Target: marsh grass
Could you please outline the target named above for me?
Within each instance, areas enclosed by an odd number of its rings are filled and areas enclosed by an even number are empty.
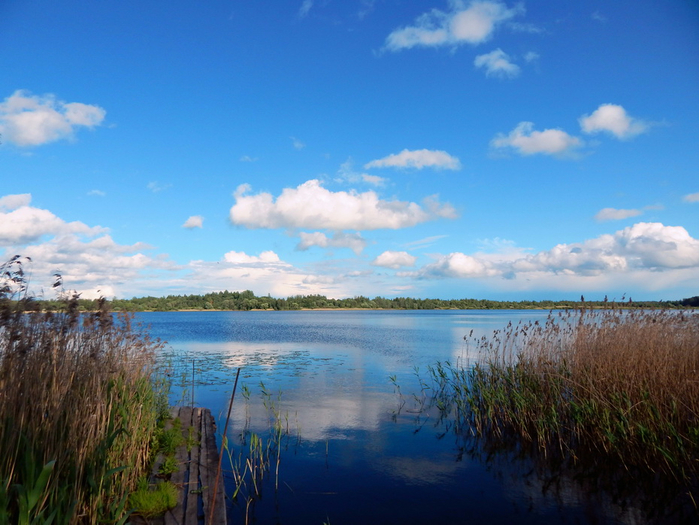
[[[515,437],[525,444],[532,444],[544,455],[556,455],[576,462],[583,455],[612,460],[626,469],[640,469],[669,476],[678,481],[696,480],[699,466],[699,315],[694,311],[642,310],[630,311],[610,308],[605,310],[583,310],[551,314],[544,324],[532,323],[513,325],[475,342],[481,355],[472,367],[439,363],[430,369],[432,401],[458,431],[502,439]]]
[[[16,257],[0,267],[0,451],[0,523],[76,523],[123,522],[128,514],[127,497],[149,464],[158,419],[167,413],[167,397],[158,393],[158,386],[154,384],[155,353],[160,345],[140,332],[128,315],[113,316],[104,300],[97,301],[93,312],[79,313],[76,294],[62,297],[62,309],[43,313],[28,292],[24,265],[29,261]]]
[[[234,503],[245,502],[244,516],[246,524],[250,520],[256,504],[263,496],[265,486],[273,481],[275,494],[279,489],[280,467],[282,460],[282,450],[288,448],[291,436],[288,412],[282,412],[282,391],[275,394],[268,390],[264,383],[260,382],[260,397],[269,427],[259,432],[251,431],[250,409],[251,391],[246,385],[242,385],[242,392],[245,402],[245,424],[240,434],[237,446],[230,442],[227,436],[223,436],[223,450],[226,454],[234,487],[231,498]]]

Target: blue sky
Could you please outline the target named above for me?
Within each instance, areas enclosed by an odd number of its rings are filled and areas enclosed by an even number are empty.
[[[63,274],[65,286],[85,294],[124,297],[246,289],[279,297],[302,294],[514,299],[612,298],[673,299],[699,295],[699,6],[692,0],[616,2],[331,0],[166,2],[5,0],[0,6],[0,252],[3,261],[18,253],[31,257],[34,286],[46,285],[55,271]]]

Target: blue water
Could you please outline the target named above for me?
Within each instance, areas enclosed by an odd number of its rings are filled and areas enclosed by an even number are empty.
[[[150,326],[150,334],[168,342],[162,356],[173,379],[172,401],[207,406],[218,418],[218,429],[222,432],[237,367],[241,367],[241,376],[227,437],[233,459],[244,457],[249,431],[268,437],[270,428],[270,403],[281,416],[284,431],[277,478],[274,464],[261,485],[261,493],[247,504],[242,495],[228,503],[230,523],[329,524],[399,523],[403,524],[518,523],[645,523],[633,505],[619,506],[603,493],[591,492],[569,478],[542,479],[531,462],[515,453],[485,453],[482,446],[469,447],[464,440],[449,432],[434,414],[420,412],[421,387],[419,378],[426,377],[427,367],[441,360],[469,367],[478,357],[474,340],[508,325],[546,319],[548,312],[541,311],[350,311],[230,312],[139,313],[137,319]],[[227,495],[233,494],[236,486],[230,471],[226,477]]]

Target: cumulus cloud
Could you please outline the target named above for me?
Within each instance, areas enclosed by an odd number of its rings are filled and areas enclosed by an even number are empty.
[[[582,131],[589,134],[601,132],[607,132],[615,136],[620,139],[626,139],[631,138],[648,130],[650,125],[638,119],[630,117],[622,106],[611,104],[602,104],[590,115],[585,115],[580,117],[579,121]]]
[[[404,251],[385,251],[377,257],[372,263],[372,265],[394,269],[397,269],[401,267],[410,267],[414,266],[417,259],[418,258]]]
[[[474,61],[475,68],[485,68],[486,76],[491,76],[503,78],[513,78],[519,75],[521,70],[519,66],[513,63],[510,58],[505,52],[499,48],[489,53],[477,56]]]
[[[386,39],[385,48],[390,51],[397,51],[418,46],[424,47],[455,46],[466,43],[475,45],[489,40],[496,28],[504,22],[524,12],[524,8],[520,5],[510,9],[503,3],[495,1],[473,1],[466,5],[462,0],[451,0],[450,5],[451,9],[447,12],[434,9],[418,17],[413,25],[394,30]]]
[[[276,253],[272,251],[264,251],[258,256],[248,255],[244,252],[229,251],[224,255],[224,259],[226,262],[238,264],[256,264],[261,263],[265,264],[274,263],[280,263],[280,259]]]
[[[31,194],[21,194],[19,195],[10,195],[0,198],[0,210],[7,209],[7,213],[0,212],[0,246],[4,245],[17,246],[37,241],[46,236],[54,236],[72,234],[96,235],[105,232],[105,228],[97,227],[90,227],[81,222],[66,222],[47,210],[29,206],[31,199]]]
[[[306,182],[295,188],[285,188],[276,200],[269,192],[249,196],[250,186],[246,184],[240,185],[234,194],[236,202],[230,210],[230,218],[233,224],[253,228],[298,228],[339,231],[344,230],[358,230],[395,229],[413,226],[420,223],[440,218],[456,218],[456,213],[453,207],[447,203],[441,204],[435,197],[426,199],[424,207],[412,202],[382,200],[375,192],[333,192],[323,188],[320,181],[314,179]]]
[[[538,268],[553,271],[570,271],[593,274],[608,270],[652,269],[661,270],[699,266],[699,241],[692,238],[683,227],[664,226],[660,223],[638,223],[610,235],[604,235],[594,239],[571,245],[561,244],[546,252],[542,252],[531,257],[526,263],[531,264]]]
[[[532,51],[528,52],[524,55],[525,62],[532,62],[537,60],[541,57],[538,53]]]
[[[142,243],[130,245],[119,245],[107,234],[108,230],[99,226],[91,227],[81,222],[67,222],[48,210],[32,207],[30,194],[10,195],[0,198],[0,208],[10,211],[0,213],[0,247],[11,253],[20,253],[33,259],[32,271],[37,287],[50,286],[49,277],[55,273],[60,273],[67,287],[78,290],[86,298],[102,296],[112,296],[118,293],[127,282],[131,285],[145,275],[155,271],[172,269],[174,265],[162,257],[153,258],[144,254],[150,247]],[[143,278],[152,281],[152,274]]]
[[[293,137],[290,137],[292,144],[295,149],[300,150],[306,147],[306,144],[304,143],[300,140],[292,136]]]
[[[7,195],[0,198],[0,210],[4,210],[11,211],[23,206],[28,206],[31,201],[31,194],[27,193],[25,194],[17,194]]]
[[[683,199],[686,202],[691,202],[691,203],[695,202],[699,202],[699,192],[691,194],[689,194],[684,196]]]
[[[141,252],[151,248],[143,243],[136,243],[132,245],[118,245],[110,236],[104,235],[91,240],[75,234],[59,235],[43,243],[23,247],[21,253],[33,259],[32,274],[38,279],[42,276],[49,276],[55,273],[60,273],[66,286],[81,293],[83,298],[93,298],[101,296],[109,297],[123,294],[124,289],[134,287],[139,280],[152,281],[154,271],[174,269],[174,265],[164,258],[153,258]]]
[[[204,218],[198,214],[194,216],[190,216],[181,227],[189,229],[198,228],[203,228],[203,222]]]
[[[80,127],[94,128],[102,123],[106,114],[105,110],[100,107],[76,102],[68,103],[57,100],[54,95],[35,96],[24,90],[17,90],[0,104],[0,132],[6,141],[22,147],[36,146],[59,140],[73,137],[75,130]]]
[[[435,262],[428,264],[421,268],[417,274],[418,278],[428,279],[431,278],[444,278],[448,277],[459,278],[472,278],[494,276],[499,274],[491,262],[461,253],[455,252],[438,258]]]
[[[476,254],[472,256],[457,252],[437,257],[435,261],[418,270],[413,276],[424,279],[448,277],[457,278],[498,277],[510,279],[520,276],[532,280],[555,276],[563,278],[634,274],[651,271],[656,273],[699,268],[699,240],[692,238],[684,227],[666,226],[660,223],[638,223],[622,230],[578,243],[560,244],[549,250],[531,254],[521,254],[515,258],[506,255],[500,258]]]
[[[320,294],[332,297],[351,295],[352,291],[343,287],[342,282],[348,279],[335,268],[329,269],[317,268],[311,271],[298,268],[283,260],[274,251],[266,251],[256,255],[250,255],[244,252],[232,251],[225,254],[221,261],[212,262],[206,261],[192,261],[185,267],[189,274],[185,283],[180,284],[184,292],[191,293],[192,286],[199,286],[202,290],[215,291],[224,289],[233,290],[252,289],[259,296],[270,294],[276,297],[286,297],[296,295]]]
[[[371,161],[363,166],[367,169],[392,167],[401,168],[413,168],[421,170],[426,167],[437,169],[457,170],[461,168],[461,164],[458,158],[451,155],[444,151],[423,149],[419,150],[412,150],[405,149],[397,154],[392,154],[380,159]]]
[[[594,217],[596,221],[601,222],[616,220],[622,220],[628,218],[637,216],[642,214],[642,210],[632,209],[626,209],[604,208],[597,213]]]
[[[90,190],[87,194],[89,196],[97,196],[102,197],[106,196],[106,192],[96,189],[92,189],[94,190]]]
[[[331,238],[321,232],[310,232],[312,233],[301,232],[299,235],[300,241],[296,247],[296,250],[305,251],[314,246],[325,248],[348,248],[358,255],[363,251],[367,244],[367,241],[361,237],[360,233],[353,233],[349,234],[344,232],[335,232]]]
[[[576,148],[582,145],[582,141],[578,138],[570,135],[559,129],[547,129],[543,131],[537,131],[533,130],[534,124],[530,122],[520,122],[516,128],[507,135],[500,134],[491,141],[491,147],[496,148],[512,148],[522,155],[543,154],[561,156],[571,152]]]
[[[251,157],[247,155],[243,155],[239,160],[242,162],[255,162],[259,159],[256,157]]]

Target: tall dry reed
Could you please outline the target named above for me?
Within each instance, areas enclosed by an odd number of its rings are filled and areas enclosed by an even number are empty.
[[[1,266],[0,297],[0,473],[0,522],[33,523],[96,523],[103,520],[118,520],[126,516],[126,497],[149,461],[150,449],[163,399],[153,388],[154,356],[159,345],[135,329],[129,316],[114,317],[104,301],[98,301],[96,312],[78,313],[76,295],[64,299],[62,311],[40,312],[28,292],[22,259],[16,258]]]
[[[456,412],[460,427],[491,436],[516,436],[539,447],[545,453],[552,452],[574,459],[590,452],[621,462],[624,466],[666,473],[677,479],[696,479],[699,466],[699,311],[640,310],[630,311],[610,308],[606,310],[586,310],[552,313],[546,322],[513,325],[477,342],[482,357],[474,366],[466,369],[441,363],[431,369],[438,406]]]

